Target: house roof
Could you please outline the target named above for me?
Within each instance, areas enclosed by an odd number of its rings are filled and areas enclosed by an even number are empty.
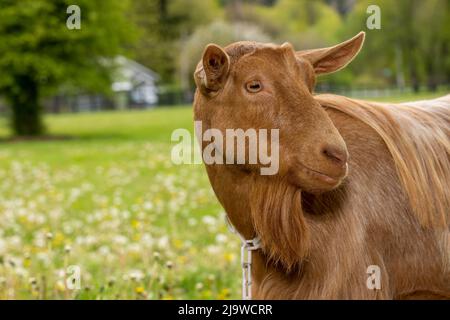
[[[153,85],[160,78],[158,74],[146,67],[142,65],[137,62],[127,58],[123,56],[119,56],[115,58],[115,62],[118,67],[114,78],[115,80],[112,85],[113,91],[126,91],[130,90],[134,87],[144,84],[149,84]]]

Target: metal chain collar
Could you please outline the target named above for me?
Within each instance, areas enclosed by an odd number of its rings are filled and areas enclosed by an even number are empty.
[[[228,216],[225,216],[226,222],[231,232],[239,236],[241,243],[241,256],[242,278],[242,300],[251,300],[251,296],[252,292],[251,288],[252,284],[251,270],[252,268],[252,251],[257,250],[261,248],[261,242],[259,237],[256,237],[250,240],[245,239],[234,227],[229,220]]]

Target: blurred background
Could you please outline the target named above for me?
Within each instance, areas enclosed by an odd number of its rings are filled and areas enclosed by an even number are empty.
[[[356,1],[352,0],[153,0],[0,0],[0,299],[115,299],[175,299],[180,298],[217,299],[240,298],[239,242],[227,229],[223,221],[224,213],[215,199],[202,165],[175,166],[170,159],[172,131],[177,128],[192,129],[193,72],[205,45],[212,42],[223,46],[239,40],[281,43],[290,41],[298,50],[331,46],[352,37],[360,31],[366,31],[366,41],[358,57],[341,72],[319,78],[316,92],[330,92],[366,99],[395,102],[436,97],[449,93],[450,73],[450,5],[448,0]],[[367,20],[374,12],[367,9],[372,4],[380,8],[380,29],[368,29]]]

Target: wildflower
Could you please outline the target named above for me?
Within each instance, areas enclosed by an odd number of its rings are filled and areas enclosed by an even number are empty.
[[[153,256],[155,260],[159,260],[160,256],[159,252],[155,252],[154,251]]]
[[[26,268],[30,267],[31,263],[31,259],[29,254],[27,254],[29,253],[25,254],[23,262],[23,266]]]
[[[103,256],[106,256],[110,254],[111,252],[110,248],[107,246],[104,245],[102,246],[98,249],[99,254]]]
[[[162,249],[167,249],[169,244],[169,238],[166,236],[161,237],[158,241],[158,247]]]
[[[61,232],[57,232],[54,237],[53,240],[53,245],[56,246],[60,246],[63,242],[65,238],[65,237]],[[49,240],[52,238],[48,238]]]
[[[220,243],[224,243],[227,242],[228,238],[226,235],[222,234],[218,234],[216,237],[216,242]]]
[[[150,201],[146,201],[143,206],[145,210],[151,210],[153,209],[153,205]]]
[[[183,247],[183,243],[182,241],[178,239],[174,239],[173,242],[173,246],[177,249],[181,249]]]
[[[66,245],[64,248],[64,252],[67,254],[69,254],[70,253],[72,249],[70,245]]]
[[[37,284],[37,279],[33,277],[32,276],[29,280],[30,285],[34,286],[35,285]]]
[[[138,294],[144,294],[145,290],[144,287],[140,286],[135,288],[135,292]]]
[[[183,255],[179,256],[178,256],[177,260],[178,264],[182,265],[186,264],[187,260],[187,257]]]
[[[236,256],[232,253],[225,253],[224,256],[225,261],[228,262],[233,262],[235,260]]]
[[[206,290],[202,292],[201,295],[201,299],[210,299],[212,295],[212,292],[210,290]]]
[[[199,283],[201,282],[197,283],[196,282],[195,288],[196,290],[201,291],[204,287],[203,283]]]
[[[144,277],[144,275],[142,271],[138,270],[132,270],[129,274],[130,279],[134,281],[139,281],[143,279]]]
[[[118,245],[121,246],[122,246],[128,243],[128,241],[129,241],[127,237],[121,235],[117,235],[113,238],[113,242]]]
[[[217,298],[220,300],[223,300],[227,298],[228,296],[229,298],[230,293],[230,289],[226,288],[222,289],[219,293]]]
[[[207,215],[203,217],[202,220],[203,223],[209,226],[215,226],[217,222],[217,221],[214,217]]]
[[[220,253],[221,249],[219,246],[213,245],[208,245],[206,249],[208,253],[210,253],[212,255],[216,255]]]
[[[141,224],[138,220],[134,219],[132,220],[131,221],[131,225],[134,229],[138,229],[139,228]]]
[[[56,283],[56,289],[59,291],[65,291],[66,289],[64,282],[60,280],[59,279]]]

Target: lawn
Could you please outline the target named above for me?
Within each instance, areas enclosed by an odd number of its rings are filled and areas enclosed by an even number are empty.
[[[202,165],[174,165],[170,159],[172,131],[177,128],[192,128],[192,109],[186,106],[182,107],[137,111],[52,115],[45,118],[49,134],[64,139],[56,140],[0,142],[0,299],[117,299],[223,299],[240,297],[239,240],[225,228],[223,211],[215,198]],[[0,138],[9,135],[5,119],[0,119]],[[392,97],[392,101],[415,100],[412,96]],[[79,270],[80,281],[75,280],[75,289],[71,283]],[[418,99],[432,97],[428,95]]]
[[[170,159],[171,132],[178,127],[192,129],[192,110],[188,106],[153,110],[83,114],[69,114],[46,117],[49,134],[68,137],[59,141],[8,142],[0,144],[0,299],[55,298],[103,299],[114,298],[128,299],[215,298],[239,298],[240,275],[238,258],[239,242],[226,228],[222,210],[215,198],[202,165],[173,165]],[[73,270],[68,266],[78,266],[82,277],[80,290],[68,289],[64,281],[71,278]]]

